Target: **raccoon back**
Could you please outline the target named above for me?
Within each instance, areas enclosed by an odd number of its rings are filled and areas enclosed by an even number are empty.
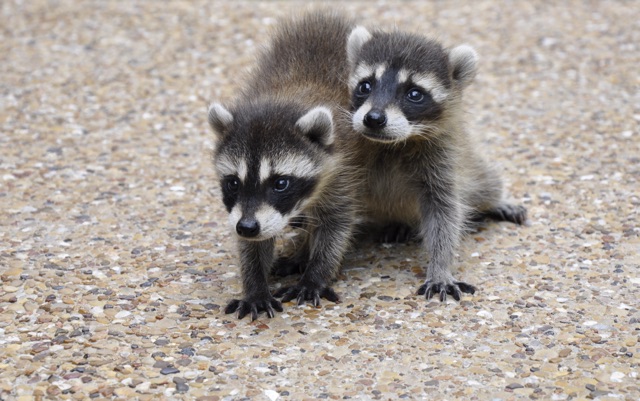
[[[331,101],[341,103],[348,101],[348,89],[345,84],[348,73],[346,49],[346,40],[354,25],[351,21],[335,13],[327,11],[315,11],[295,19],[280,22],[276,28],[269,46],[260,54],[256,68],[251,72],[251,76],[245,90],[245,95],[250,96],[279,93],[289,96],[296,96],[301,101],[310,103]]]

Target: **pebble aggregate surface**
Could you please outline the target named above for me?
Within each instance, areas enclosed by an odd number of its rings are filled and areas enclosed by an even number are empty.
[[[640,7],[633,1],[325,2],[368,25],[409,30],[433,36],[448,46],[469,43],[480,53],[479,74],[465,95],[469,128],[479,134],[484,153],[502,168],[510,200],[528,207],[529,225],[492,224],[464,239],[453,268],[456,276],[479,287],[477,294],[442,303],[415,295],[427,260],[418,245],[359,244],[348,256],[335,289],[343,300],[338,305],[325,300],[320,307],[285,305],[285,313],[251,322],[223,314],[225,302],[240,295],[238,257],[209,157],[211,139],[206,120],[207,104],[231,99],[277,19],[310,6],[301,2],[4,0],[0,7],[0,400],[88,399],[277,400],[353,399],[640,400],[640,84]],[[274,289],[296,278],[272,280]]]

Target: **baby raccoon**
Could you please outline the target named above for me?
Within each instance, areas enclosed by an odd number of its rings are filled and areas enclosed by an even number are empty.
[[[352,91],[352,126],[359,133],[357,163],[362,165],[366,182],[363,200],[366,218],[388,225],[387,238],[405,237],[410,233],[417,233],[430,256],[426,280],[417,292],[428,299],[437,294],[442,302],[448,294],[458,301],[462,293],[475,293],[475,287],[455,279],[450,270],[461,235],[469,223],[486,218],[522,224],[526,221],[526,208],[507,204],[503,199],[502,182],[496,169],[488,165],[464,128],[461,100],[463,91],[476,75],[477,54],[470,46],[462,45],[447,51],[435,42],[416,35],[399,32],[388,33],[356,27],[349,36],[347,50],[350,69],[349,86]]]
[[[234,103],[228,107],[215,103],[209,107],[208,121],[215,135],[216,147],[213,157],[214,165],[220,180],[223,202],[229,214],[229,227],[238,237],[244,298],[230,301],[224,313],[236,313],[240,319],[249,314],[254,321],[263,310],[271,318],[283,306],[270,294],[267,277],[274,266],[285,274],[293,270],[305,271],[295,286],[282,288],[275,296],[287,301],[297,298],[298,305],[311,300],[316,307],[322,297],[337,303],[338,297],[331,287],[351,237],[355,215],[352,192],[353,180],[346,165],[347,159],[341,149],[342,131],[350,129],[347,122],[341,126],[334,121],[333,115],[337,109],[347,107],[350,95],[344,84],[348,76],[346,49],[337,52],[335,43],[346,43],[348,34],[354,27],[347,21],[329,13],[311,13],[298,20],[282,23],[276,31],[270,46],[259,57],[257,64]],[[302,230],[294,256],[274,262],[274,241],[289,224]]]

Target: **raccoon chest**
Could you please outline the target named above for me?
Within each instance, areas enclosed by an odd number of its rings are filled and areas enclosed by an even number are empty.
[[[411,225],[416,225],[419,221],[419,204],[416,189],[409,184],[408,180],[403,174],[392,170],[372,169],[367,181],[367,188],[364,203],[368,219],[373,221],[385,223],[388,222],[402,222]]]

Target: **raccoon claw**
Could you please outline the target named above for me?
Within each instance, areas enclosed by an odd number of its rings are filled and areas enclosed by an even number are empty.
[[[303,266],[294,259],[289,257],[279,257],[275,262],[272,269],[272,274],[279,277],[283,277],[296,274],[299,274],[303,272]]]
[[[424,295],[427,301],[437,294],[441,303],[446,300],[447,295],[451,295],[456,301],[460,301],[461,297],[461,293],[465,293],[474,294],[476,290],[475,286],[462,282],[452,282],[451,284],[447,284],[440,282],[435,283],[431,281],[428,281],[418,288],[418,295]]]
[[[413,229],[409,226],[405,224],[399,223],[395,223],[387,225],[383,228],[378,239],[379,242],[386,243],[407,243],[415,237],[415,233]]]
[[[314,286],[305,286],[300,284],[289,287],[284,287],[278,290],[274,295],[275,298],[282,298],[282,303],[290,301],[296,298],[297,305],[301,305],[305,304],[305,301],[310,301],[314,307],[320,306],[320,299],[323,298],[335,303],[339,303],[339,297],[332,288],[328,287]]]
[[[273,318],[275,315],[275,311],[279,312],[283,312],[282,304],[276,299],[269,297],[270,298],[252,301],[235,299],[229,302],[224,311],[227,314],[231,314],[237,312],[238,319],[242,319],[250,313],[252,322],[257,319],[260,312],[265,312],[269,318]]]

